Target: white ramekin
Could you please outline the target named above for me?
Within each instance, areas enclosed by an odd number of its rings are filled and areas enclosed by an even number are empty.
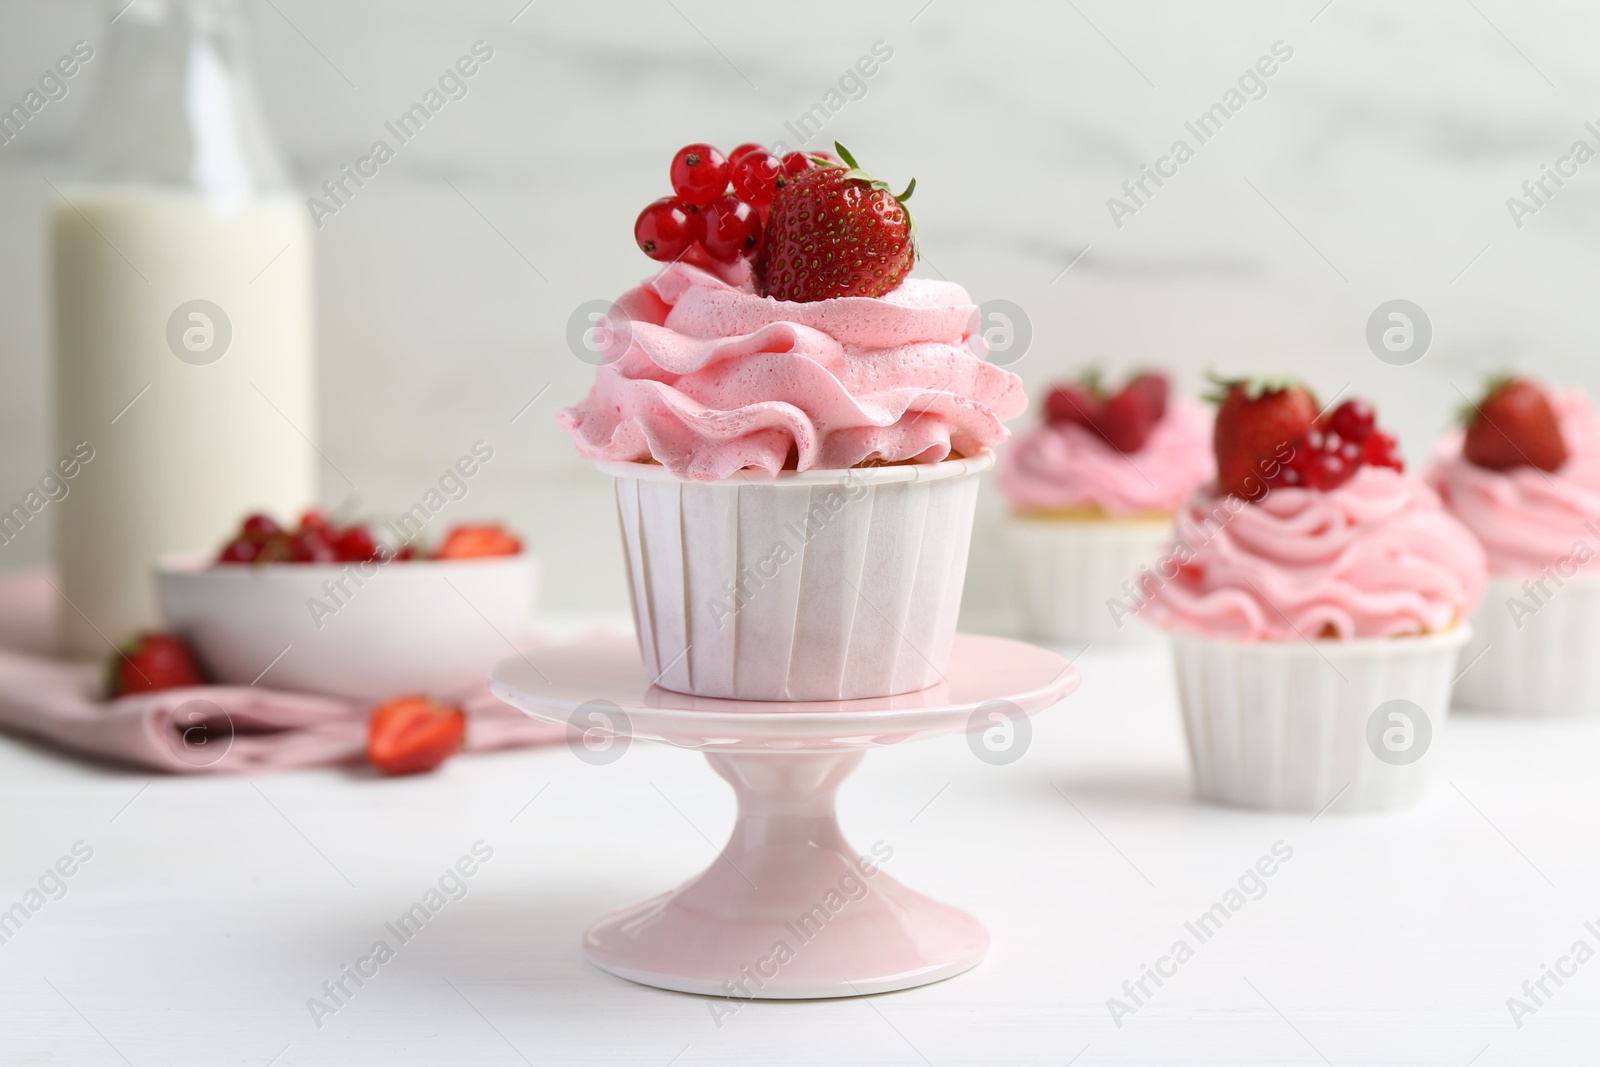
[[[657,464],[601,463],[600,469],[614,477],[637,633],[646,671],[662,687],[692,695],[759,700],[842,700],[879,697],[918,690],[941,681],[953,640],[966,569],[979,475],[994,464],[993,454],[936,463],[743,476],[712,482],[682,481]]]
[[[1455,704],[1462,709],[1518,717],[1571,717],[1600,715],[1600,578],[1579,576],[1557,586],[1550,578],[1541,589],[1525,590],[1524,579],[1492,577],[1473,621],[1473,638],[1461,652],[1461,676],[1455,687]]]
[[[1411,804],[1422,794],[1431,752],[1441,741],[1459,649],[1469,638],[1471,627],[1460,625],[1443,632],[1419,637],[1243,643],[1172,634],[1178,688],[1198,797],[1212,802],[1256,808],[1319,812],[1330,806],[1337,811],[1393,809]],[[1426,725],[1413,722],[1413,743],[1423,745],[1410,763],[1378,758],[1372,733],[1376,716],[1379,736],[1397,721],[1379,708],[1392,701],[1409,701],[1426,719]]]
[[[1158,640],[1160,631],[1131,614],[1140,602],[1124,586],[1135,578],[1141,565],[1154,567],[1173,540],[1172,517],[1138,520],[1011,516],[1004,527],[1025,634],[1049,642],[1096,644]]]

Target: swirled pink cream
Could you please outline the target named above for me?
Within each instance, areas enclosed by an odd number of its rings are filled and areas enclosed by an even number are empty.
[[[1478,538],[1486,549],[1490,573],[1514,576],[1532,575],[1566,560],[1586,561],[1600,550],[1600,418],[1585,394],[1573,390],[1551,396],[1569,458],[1557,471],[1545,472],[1529,466],[1499,472],[1476,466],[1462,457],[1463,431],[1458,429],[1441,439],[1428,479],[1448,507]]]
[[[1468,616],[1481,598],[1486,580],[1485,554],[1469,530],[1445,510],[1436,494],[1422,480],[1387,468],[1367,466],[1340,488],[1329,491],[1279,487],[1254,504],[1201,491],[1179,518],[1177,544],[1145,580],[1150,593],[1143,616],[1167,628],[1206,637],[1247,641],[1393,637],[1443,631]]]
[[[1096,512],[1113,517],[1135,517],[1176,513],[1197,489],[1216,475],[1211,442],[1211,416],[1205,408],[1189,400],[1174,400],[1138,452],[1123,454],[1093,429],[1071,422],[1043,423],[1010,444],[1000,453],[998,485],[1017,512]]]
[[[620,297],[612,313],[613,324],[626,332],[626,348],[617,359],[598,368],[595,384],[582,402],[561,412],[559,420],[585,458],[597,461],[656,461],[684,480],[717,481],[746,468],[760,471],[842,469],[866,463],[937,462],[952,456],[973,456],[1010,436],[1003,422],[1024,412],[1026,399],[1020,378],[981,358],[982,335],[969,336],[978,314],[966,291],[955,283],[911,278],[882,298],[839,298],[813,302],[789,302],[758,296],[750,284],[725,281],[695,266],[678,263]]]

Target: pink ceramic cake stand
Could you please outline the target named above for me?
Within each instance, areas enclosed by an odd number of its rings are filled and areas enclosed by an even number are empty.
[[[602,918],[584,936],[584,952],[593,963],[610,973],[644,985],[697,994],[784,999],[836,997],[904,989],[951,977],[978,964],[988,950],[988,933],[975,918],[903,886],[846,843],[835,815],[835,793],[869,748],[954,732],[977,732],[1048,707],[1077,687],[1078,675],[1066,658],[1010,639],[958,634],[944,682],[922,691],[881,699],[812,703],[758,702],[688,696],[651,685],[632,637],[600,638],[500,661],[489,678],[496,695],[538,719],[558,723],[607,723],[614,734],[701,750],[736,793],[738,812],[733,832],[717,861],[701,875],[672,891]]]

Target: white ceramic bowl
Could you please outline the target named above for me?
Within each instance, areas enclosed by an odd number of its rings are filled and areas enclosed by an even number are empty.
[[[210,677],[220,683],[306,691],[372,702],[409,691],[450,696],[486,679],[490,667],[528,637],[537,575],[536,560],[527,552],[517,556],[441,561],[398,561],[382,565],[330,564],[213,565],[209,559],[191,555],[167,557],[155,569],[157,596],[167,628],[185,638]]]

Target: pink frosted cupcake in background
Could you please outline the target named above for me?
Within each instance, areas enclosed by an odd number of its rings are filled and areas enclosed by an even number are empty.
[[[740,146],[729,161],[708,145],[690,145],[672,163],[673,196],[646,207],[635,229],[641,249],[667,266],[620,298],[610,316],[613,338],[588,396],[559,416],[579,452],[614,477],[637,631],[646,671],[665,688],[701,696],[804,701],[880,697],[925,688],[941,681],[955,632],[980,474],[994,464],[992,448],[1010,436],[1003,423],[1027,407],[1021,380],[984,359],[976,306],[957,283],[908,278],[915,255],[905,198],[862,173],[848,155],[773,157],[758,146]]]
[[[1503,378],[1491,382],[1482,399],[1464,410],[1463,426],[1442,438],[1429,479],[1451,512],[1475,534],[1486,550],[1490,577],[1488,593],[1474,620],[1474,638],[1462,652],[1463,675],[1456,685],[1456,703],[1462,707],[1521,716],[1600,715],[1600,569],[1591,564],[1600,551],[1600,419],[1586,395],[1575,391],[1549,395],[1527,379]]]
[[[1458,656],[1487,578],[1483,549],[1424,482],[1404,473],[1393,439],[1376,428],[1370,407],[1358,400],[1347,401],[1324,416],[1302,385],[1278,382],[1231,382],[1218,411],[1214,435],[1218,480],[1198,491],[1179,520],[1176,544],[1145,579],[1143,615],[1171,633],[1186,732],[1199,797],[1221,803],[1303,811],[1381,809],[1410,803],[1422,790],[1424,757],[1442,732]]]
[[[1200,404],[1182,399],[1170,401],[1167,376],[1148,372],[1135,375],[1115,393],[1105,393],[1094,375],[1052,388],[1046,399],[1043,422],[1002,450],[998,480],[1012,512],[1006,531],[1025,629],[1033,636],[1051,641],[1091,643],[1153,636],[1155,632],[1125,610],[1128,584],[1141,566],[1154,562],[1170,540],[1173,517],[1198,487],[1214,476],[1210,446],[1211,416]]]

